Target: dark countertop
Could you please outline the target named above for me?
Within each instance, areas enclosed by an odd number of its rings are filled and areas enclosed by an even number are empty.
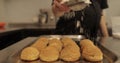
[[[27,37],[32,37],[30,36],[35,37],[42,35],[49,35],[54,33],[54,29],[56,29],[52,26],[48,26],[40,27],[32,27],[34,26],[25,27],[21,26],[23,27],[13,27],[15,28],[11,27],[7,27],[3,29],[0,29],[0,50],[7,47],[8,46],[9,46],[19,41],[20,40],[21,40]]]
[[[11,27],[7,27],[1,30],[0,29],[0,34],[3,33],[16,30],[29,29],[55,29],[55,27],[53,26],[43,26],[39,27],[13,27],[15,28]]]
[[[0,63],[10,63],[8,62],[7,62],[10,55],[11,55],[17,52],[19,47],[19,49],[21,49],[30,43],[31,42],[32,42],[38,38],[39,37],[29,37],[16,43],[12,45],[7,48],[4,49],[0,51]],[[119,47],[120,43],[120,39],[115,39],[111,37],[110,37],[106,39],[108,40],[102,45],[114,53],[118,56],[118,61],[116,61],[116,63],[120,63],[120,59],[119,61],[120,55],[120,49],[119,51],[120,45]],[[21,47],[22,45],[23,47]]]
[[[5,28],[1,30],[0,29],[0,33],[3,33],[16,30],[25,29],[23,28]]]
[[[7,35],[11,33],[14,33],[16,31],[20,31],[31,30],[31,31],[36,30],[41,31],[39,30],[44,31],[48,31],[46,30],[50,31],[54,31],[55,27],[53,26],[42,26],[44,27],[40,26],[42,27],[16,27],[12,28],[14,27],[9,27],[2,29],[0,29],[0,37]],[[29,32],[30,31],[28,31],[28,32]]]

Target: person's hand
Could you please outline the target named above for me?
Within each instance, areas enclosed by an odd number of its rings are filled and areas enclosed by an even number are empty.
[[[68,6],[64,4],[61,4],[61,0],[54,0],[53,4],[57,7],[59,11],[69,12],[68,11],[70,10]]]
[[[55,16],[58,17],[65,15],[63,14],[70,11],[69,6],[68,8],[65,4],[61,4],[61,0],[54,0],[53,2],[52,9]]]

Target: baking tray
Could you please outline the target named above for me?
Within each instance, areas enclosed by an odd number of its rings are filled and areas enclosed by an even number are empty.
[[[38,60],[40,59],[33,61],[29,61],[31,62],[24,61],[20,59],[20,54],[22,50],[23,49],[19,49],[19,51],[15,52],[9,56],[8,61],[10,63],[113,63],[117,60],[117,56],[113,53],[104,47],[100,44],[98,45],[99,47],[103,52],[104,56],[102,61],[97,62],[93,62],[85,61],[86,60],[82,59],[82,56],[78,61],[72,62],[67,62],[60,60],[58,60],[54,62],[45,62]],[[44,37],[47,37],[51,39],[52,38],[59,38],[57,39],[64,37],[69,37],[73,39],[73,41],[74,39],[77,44],[81,39],[84,39],[84,36],[80,35],[44,35]],[[27,47],[34,43],[36,40],[32,42],[29,42],[31,43],[26,46]],[[24,46],[23,48],[25,48]],[[22,46],[21,45],[21,47],[22,47]]]

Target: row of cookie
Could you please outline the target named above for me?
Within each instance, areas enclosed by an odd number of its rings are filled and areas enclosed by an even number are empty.
[[[35,60],[39,58],[40,58],[40,60],[49,62],[50,61],[56,61],[57,59],[61,59],[65,61],[74,61],[79,60],[81,55],[82,55],[82,57],[89,61],[99,61],[103,59],[103,55],[100,49],[92,43],[93,42],[87,39],[85,39],[81,41],[80,42],[81,50],[80,47],[74,42],[76,41],[74,41],[70,38],[65,37],[60,40],[58,39],[51,39],[43,37],[41,37],[33,44],[31,44],[33,45],[22,50],[21,57],[22,60],[26,60],[30,61]]]

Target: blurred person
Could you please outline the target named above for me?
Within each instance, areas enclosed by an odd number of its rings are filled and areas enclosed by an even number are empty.
[[[57,31],[54,33],[58,34],[67,35],[72,35],[81,34],[81,33],[85,35],[85,37],[93,41],[96,41],[99,34],[98,32],[100,29],[101,33],[102,37],[101,36],[102,40],[101,38],[102,42],[104,38],[105,39],[107,36],[108,38],[108,32],[106,24],[106,22],[103,11],[104,9],[108,8],[107,0],[89,0],[90,2],[90,4],[86,7],[84,9],[75,11],[69,8],[66,4],[62,3],[61,5],[61,1],[63,0],[53,0],[52,5],[52,9],[57,21],[56,28],[55,30]]]

